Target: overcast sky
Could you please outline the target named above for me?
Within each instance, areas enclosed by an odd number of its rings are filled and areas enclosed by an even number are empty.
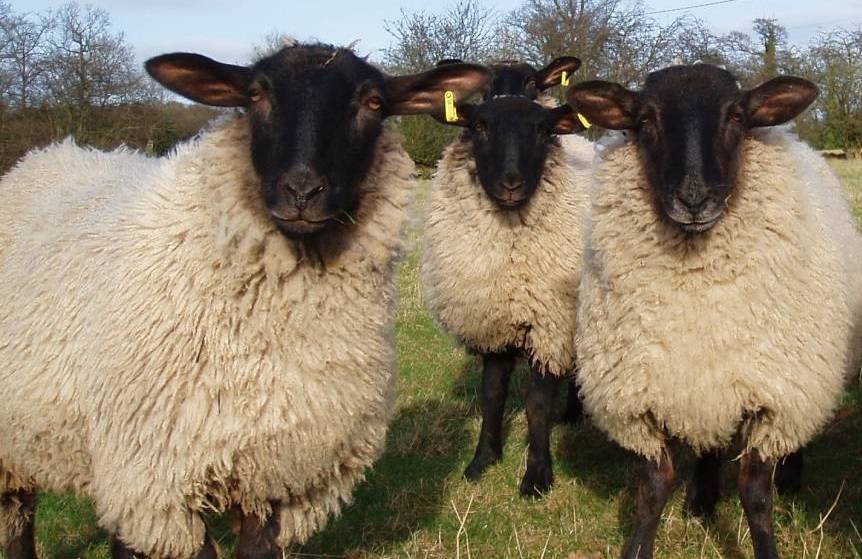
[[[346,45],[359,38],[358,52],[380,59],[380,52],[391,40],[384,27],[384,21],[398,18],[400,10],[441,9],[451,0],[432,2],[425,0],[375,0],[360,2],[353,0],[322,0],[306,1],[278,0],[94,0],[89,3],[109,11],[115,29],[123,32],[141,60],[163,52],[180,51],[199,52],[227,62],[242,63],[249,59],[252,46],[268,33],[276,30],[304,40],[313,38],[338,45]],[[774,17],[786,26],[792,43],[803,45],[820,30],[841,26],[852,28],[862,25],[862,0],[732,0],[725,4],[693,8],[687,11],[705,21],[715,32],[724,33],[733,30],[750,31],[752,20],[758,17]],[[63,0],[10,0],[15,12],[37,11],[62,5]],[[652,11],[666,10],[708,2],[712,0],[649,0],[644,3]],[[520,0],[489,1],[485,3],[502,14],[520,5]],[[663,22],[686,12],[674,12],[653,16]]]

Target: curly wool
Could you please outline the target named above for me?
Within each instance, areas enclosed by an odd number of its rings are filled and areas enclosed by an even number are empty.
[[[572,373],[575,361],[574,345],[576,294],[580,278],[585,222],[590,200],[581,186],[587,184],[593,147],[585,140],[581,140],[580,150],[575,150],[576,143],[570,142],[568,155],[557,143],[550,147],[544,171],[536,192],[525,207],[517,211],[502,211],[487,195],[478,181],[471,143],[462,137],[446,149],[429,192],[424,227],[422,269],[427,305],[441,324],[470,348],[492,353],[512,346],[525,350],[533,363],[548,373],[559,376]]]
[[[281,501],[279,545],[307,539],[349,500],[352,488],[381,453],[393,406],[395,377],[393,340],[394,274],[414,166],[393,133],[386,130],[378,142],[358,213],[327,241],[311,247],[287,239],[275,228],[261,201],[259,181],[250,162],[248,119],[239,117],[223,123],[166,159],[154,160],[124,150],[108,153],[79,148],[69,141],[29,155],[0,184],[0,194],[9,204],[0,207],[0,309],[0,493],[20,487],[85,493],[94,499],[101,525],[149,556],[178,558],[191,556],[203,541],[205,528],[197,512],[239,505],[246,514],[267,515],[273,501]]]
[[[651,459],[659,459],[669,437],[681,439],[699,452],[728,446],[741,426],[745,428],[747,449],[756,448],[766,459],[776,459],[801,447],[822,429],[837,407],[849,359],[851,339],[849,307],[859,296],[849,297],[847,286],[860,280],[847,275],[847,259],[861,260],[860,240],[838,182],[823,166],[810,164],[818,156],[784,131],[754,135],[745,142],[739,183],[724,217],[709,232],[692,238],[659,218],[633,144],[610,150],[598,170],[593,205],[593,226],[585,259],[578,316],[579,380],[585,407],[596,423],[621,445]]]

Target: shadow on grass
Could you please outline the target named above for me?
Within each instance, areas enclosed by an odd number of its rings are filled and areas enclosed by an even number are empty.
[[[838,534],[850,541],[855,542],[856,549],[862,549],[862,460],[862,411],[857,404],[853,407],[844,408],[823,434],[805,448],[805,460],[802,489],[796,494],[781,497],[777,504],[782,509],[801,509],[807,528],[813,530],[828,513],[828,518],[823,524],[823,530],[834,535]],[[856,388],[857,396],[862,396],[862,391]]]
[[[344,555],[356,550],[371,551],[386,548],[409,539],[412,533],[431,524],[439,513],[446,488],[446,479],[453,475],[460,476],[459,468],[464,453],[471,443],[465,428],[468,412],[467,406],[449,401],[426,400],[410,404],[400,410],[392,424],[385,453],[373,470],[369,472],[367,481],[355,493],[354,503],[345,510],[343,515],[297,551],[303,553]]]

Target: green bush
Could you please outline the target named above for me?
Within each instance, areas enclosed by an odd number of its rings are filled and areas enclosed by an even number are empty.
[[[439,159],[443,150],[459,133],[462,128],[443,125],[428,116],[409,116],[398,118],[395,125],[404,137],[404,146],[407,152],[417,165],[427,167],[434,167]]]

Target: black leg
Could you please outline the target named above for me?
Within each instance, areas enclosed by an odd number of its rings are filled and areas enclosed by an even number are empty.
[[[570,378],[565,381],[568,387],[566,406],[562,419],[563,423],[571,425],[577,425],[583,418],[583,413],[582,404],[580,400],[577,386],[574,378]]]
[[[741,458],[738,482],[741,501],[747,518],[754,548],[755,559],[778,559],[778,555],[773,530],[772,485],[772,478],[773,462],[761,460],[756,448]]]
[[[272,502],[272,515],[265,522],[254,515],[243,515],[242,519],[238,545],[236,551],[236,559],[274,559],[282,557],[282,549],[277,546],[276,541],[280,528],[279,517],[280,503]]]
[[[147,559],[146,555],[131,549],[115,535],[111,539],[111,553],[112,559]],[[208,533],[206,533],[204,539],[203,545],[196,554],[193,559],[217,559],[218,556],[213,543]]]
[[[653,555],[654,542],[662,512],[672,491],[675,474],[670,454],[666,452],[660,463],[650,459],[645,461],[644,472],[638,488],[637,505],[637,514],[634,531],[627,544],[623,554],[623,559],[651,559]]]
[[[515,361],[515,352],[510,352],[483,354],[483,365],[481,385],[482,399],[482,425],[479,439],[473,459],[464,472],[465,477],[470,480],[475,481],[479,479],[488,466],[500,460],[502,456],[503,438],[502,430],[506,399],[508,394],[509,380]]]
[[[796,493],[801,489],[804,461],[802,448],[797,451],[786,456],[778,462],[776,469],[775,482],[777,489],[780,494]]]
[[[554,403],[560,378],[548,374],[542,374],[532,369],[529,376],[529,382],[525,404],[528,423],[529,437],[528,455],[526,472],[520,486],[520,494],[524,497],[539,497],[548,492],[553,482],[553,472],[550,448],[550,432],[552,427]]]
[[[692,483],[689,487],[686,499],[686,510],[693,516],[703,518],[712,516],[721,493],[720,482],[721,467],[722,461],[721,452],[713,451],[704,454],[698,458],[695,467],[694,477]]]
[[[7,535],[7,542],[4,549],[6,559],[36,559],[35,536],[35,516],[37,500],[36,493],[31,491],[16,491],[1,495],[0,502],[6,514],[14,514],[18,517],[14,522],[14,527],[11,533]]]

